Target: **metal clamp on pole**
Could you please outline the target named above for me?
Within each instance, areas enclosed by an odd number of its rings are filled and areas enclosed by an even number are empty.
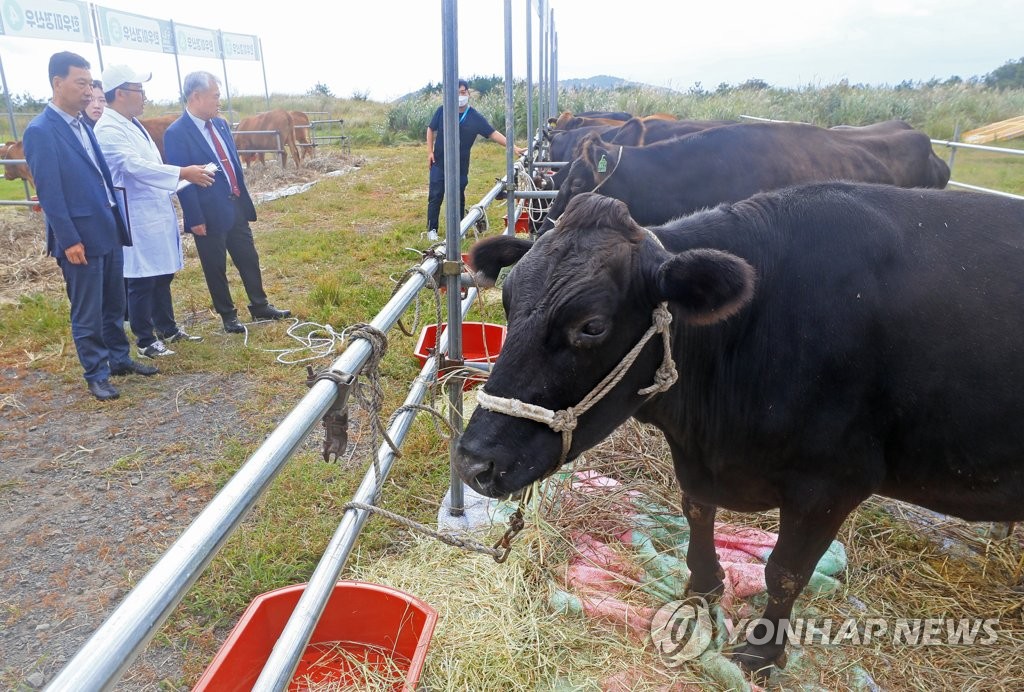
[[[325,432],[322,455],[325,461],[329,462],[333,453],[334,461],[338,460],[347,447],[348,437],[347,429],[348,419],[347,400],[352,386],[356,379],[354,375],[340,372],[326,368],[315,374],[311,366],[307,366],[306,386],[311,388],[321,380],[326,380],[334,383],[337,389],[337,396],[322,418],[322,422]]]

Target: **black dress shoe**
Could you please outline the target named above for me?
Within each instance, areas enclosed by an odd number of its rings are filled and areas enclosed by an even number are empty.
[[[230,333],[245,333],[245,327],[235,318],[230,319],[224,319],[223,324],[225,332]]]
[[[270,303],[264,306],[250,306],[249,311],[254,319],[267,319],[276,320],[289,317],[291,316],[291,311],[284,309],[278,309]]]
[[[91,394],[98,400],[103,401],[117,399],[119,396],[119,391],[110,384],[109,380],[100,380],[96,381],[88,382],[88,388]]]
[[[131,374],[137,374],[145,376],[151,376],[157,374],[159,371],[157,367],[143,364],[133,360],[129,360],[122,364],[111,366],[111,374],[115,376],[119,376]]]

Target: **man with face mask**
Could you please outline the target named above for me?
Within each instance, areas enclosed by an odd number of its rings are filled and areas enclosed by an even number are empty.
[[[460,79],[458,83],[460,162],[460,219],[465,216],[465,190],[468,183],[468,173],[470,162],[470,151],[478,135],[494,141],[503,146],[508,145],[505,136],[494,128],[479,112],[469,106],[469,86],[467,81]],[[438,107],[431,120],[426,132],[429,168],[429,185],[427,219],[428,236],[430,240],[438,240],[439,215],[445,187],[444,168],[443,107]],[[517,154],[521,154],[526,150],[516,147]]]

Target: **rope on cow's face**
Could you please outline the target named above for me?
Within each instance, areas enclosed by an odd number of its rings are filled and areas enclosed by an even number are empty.
[[[618,166],[622,159],[623,150],[623,146],[621,144],[619,148],[618,156],[614,164],[611,172],[602,180],[595,186],[591,192],[595,192],[606,182],[610,179],[617,169]]]
[[[515,399],[489,395],[481,389],[477,394],[477,402],[486,410],[535,421],[548,425],[553,431],[562,433],[563,442],[561,456],[557,468],[566,462],[571,445],[573,431],[577,426],[578,418],[602,399],[619,383],[650,339],[661,332],[663,344],[663,360],[655,375],[654,383],[648,387],[640,389],[637,393],[643,396],[649,396],[666,391],[677,381],[678,374],[671,350],[671,336],[670,327],[672,319],[667,302],[661,302],[653,311],[652,324],[638,342],[608,374],[575,406],[556,411]]]

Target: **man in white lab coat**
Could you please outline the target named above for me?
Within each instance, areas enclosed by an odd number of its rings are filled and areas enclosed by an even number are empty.
[[[198,165],[179,167],[164,164],[155,144],[137,119],[144,111],[145,95],[143,84],[151,78],[151,73],[139,73],[124,65],[113,65],[102,71],[102,81],[106,89],[107,107],[95,126],[95,135],[110,168],[115,186],[123,187],[133,245],[124,249],[124,275],[127,281],[128,311],[132,330],[136,337],[139,355],[151,358],[174,355],[165,343],[200,341],[202,337],[189,335],[177,325],[174,316],[170,287],[175,273],[183,267],[183,257],[177,217],[171,199],[180,180],[205,187],[213,183],[213,176]]]

